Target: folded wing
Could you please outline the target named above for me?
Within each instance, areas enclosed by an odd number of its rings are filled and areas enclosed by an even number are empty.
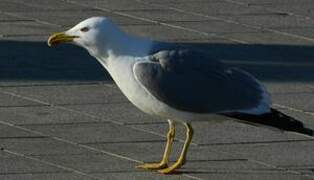
[[[137,62],[133,68],[134,74],[139,83],[148,91],[159,100],[174,108],[184,111],[199,113],[208,113],[231,112],[249,111],[260,106],[262,102],[267,104],[264,106],[269,106],[269,101],[264,99],[269,95],[262,86],[249,74],[239,69],[234,68],[230,68],[219,62],[211,59],[207,56],[199,52],[184,50],[172,50],[168,51],[161,51],[151,56],[150,60]]]

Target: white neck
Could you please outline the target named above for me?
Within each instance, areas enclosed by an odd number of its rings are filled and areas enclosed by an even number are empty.
[[[102,64],[107,64],[110,59],[115,59],[115,57],[124,56],[129,56],[138,57],[147,56],[151,50],[152,47],[154,42],[151,40],[143,38],[133,36],[129,35],[118,29],[115,29],[110,35],[105,37],[101,39],[103,39],[98,46],[93,48],[89,48],[88,50],[92,56],[96,57],[99,60],[103,61]]]

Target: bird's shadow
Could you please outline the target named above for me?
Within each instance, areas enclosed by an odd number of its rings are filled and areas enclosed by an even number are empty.
[[[314,73],[313,69],[314,65],[314,46],[298,45],[263,44],[232,44],[210,43],[183,43],[186,45],[194,48],[201,49],[207,53],[211,57],[222,61],[233,66],[241,68],[249,72],[261,80],[266,81],[278,81],[282,82],[287,81],[314,81]]]
[[[59,82],[66,81],[72,81],[70,82],[81,81],[87,82],[90,81],[111,81],[111,78],[101,65],[82,48],[68,44],[61,45],[53,48],[49,48],[46,42],[33,42],[11,41],[0,41],[0,82],[17,81],[44,81],[48,82],[55,81]]]
[[[102,81],[112,81],[107,72],[102,68],[98,62],[87,53],[84,49],[71,45],[61,45],[55,48],[49,48],[45,42],[0,41],[0,79],[2,82],[13,81]],[[190,47],[202,49],[211,57],[240,68],[246,70],[254,75],[259,79],[263,81],[299,81],[303,82],[314,81],[314,46],[296,45],[263,44],[234,44],[212,43],[181,43]]]

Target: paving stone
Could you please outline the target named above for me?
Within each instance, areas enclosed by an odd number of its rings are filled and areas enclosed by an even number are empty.
[[[0,107],[7,107],[24,106],[36,106],[41,105],[40,103],[24,99],[7,94],[6,94],[2,92],[2,94],[0,91],[0,99],[1,97]]]
[[[111,152],[115,152],[121,155],[131,157],[135,159],[140,160],[144,162],[157,162],[161,160],[166,142],[166,139],[162,140],[158,140],[154,141],[152,140],[132,142],[128,142],[106,143],[107,142],[87,143],[86,145],[107,151]],[[210,162],[221,161],[227,162],[228,161],[248,161],[245,159],[241,159],[234,157],[229,154],[222,153],[213,151],[206,147],[205,148],[196,146],[195,145],[191,145],[187,158],[189,162],[206,161]],[[182,142],[175,141],[173,145],[173,149],[170,157],[170,161],[172,162],[176,161],[181,151],[183,144]]]
[[[314,27],[314,22],[305,19],[300,17],[292,16],[283,12],[282,13],[278,12],[263,12],[265,13],[245,14],[236,16],[226,17],[240,23],[261,27],[275,29],[281,30],[285,29],[304,28]]]
[[[96,0],[92,0],[87,2],[82,0],[75,1],[81,4],[87,5],[91,7],[95,7],[107,10],[121,11],[126,10],[143,10],[143,9],[147,10],[156,9],[160,9],[157,7],[155,7],[141,3],[137,1],[131,0],[120,0],[122,1],[108,0],[100,1]]]
[[[22,21],[18,21],[12,22],[5,21],[7,22],[0,22],[2,29],[1,27],[0,34],[4,35],[2,36],[21,35],[36,35],[51,34],[51,33],[56,31],[56,28],[45,25],[40,24],[36,22],[26,21],[28,22]]]
[[[109,84],[105,85],[99,84],[90,85],[71,85],[70,86],[66,85],[53,86],[21,87],[12,87],[2,88],[6,91],[8,91],[27,97],[32,98],[46,102],[54,104],[66,105],[95,104],[118,103],[123,103],[127,102],[126,99],[117,88],[117,87]],[[75,90],[76,94],[72,94]]]
[[[279,173],[267,172],[252,171],[250,172],[233,172],[211,173],[195,173],[194,175],[200,177],[198,178],[210,179],[214,179],[227,180],[231,178],[235,180],[262,180],[267,179],[286,180],[308,180],[311,178],[303,177],[298,175],[284,174]]]
[[[272,94],[277,95],[275,94],[285,93],[289,94],[290,93],[311,93],[314,91],[313,86],[314,88],[314,84],[311,82],[296,82],[292,83],[284,82],[266,82],[264,83],[267,88]]]
[[[178,12],[173,10],[167,9],[157,9],[145,10],[138,9],[134,10],[122,11],[133,16],[150,19],[156,21],[171,23],[176,22],[196,22],[201,23],[204,21],[208,21],[209,19],[205,17],[198,16],[187,14],[182,12]]]
[[[87,149],[63,142],[52,139],[48,137],[36,137],[32,136],[26,137],[28,136],[20,137],[22,136],[18,136],[16,137],[9,137],[5,138],[5,137],[1,138],[0,142],[1,142],[0,146],[5,149],[8,150],[24,154],[30,156],[34,157],[39,156],[50,156],[65,155],[86,154],[91,154],[96,153],[91,151]]]
[[[0,158],[1,162],[0,167],[0,173],[2,176],[8,174],[8,175],[13,174],[20,174],[45,173],[49,173],[68,172],[63,169],[48,165],[29,159],[24,158],[19,156],[15,156],[11,154],[1,151],[0,152]]]
[[[88,8],[73,4],[74,3],[68,3],[64,1],[60,1],[46,0],[44,2],[39,0],[29,0],[31,1],[25,0],[3,0],[1,4],[0,9],[3,7],[3,8],[6,12],[10,12],[18,14],[18,13],[25,12],[30,12],[30,10],[33,10],[33,12],[52,11],[56,12],[64,10],[66,10],[70,12],[74,10],[92,9],[93,8]]]
[[[313,97],[313,93],[290,93],[284,94],[286,93],[282,93],[280,94],[276,94],[273,98],[274,103],[276,103],[303,110],[312,112],[314,103],[314,101],[312,101]]]
[[[26,18],[20,17],[18,17],[4,13],[5,12],[0,12],[0,22],[14,22],[19,21],[17,22],[28,21],[33,21],[31,20]]]
[[[27,173],[21,174],[10,174],[0,175],[0,178],[4,178],[6,180],[22,180],[20,179],[27,180],[44,180],[42,179],[49,180],[79,180],[77,179],[91,180],[95,178],[91,178],[84,176],[72,173],[67,173],[61,172],[63,173],[37,173],[39,174],[34,173],[26,174]]]
[[[87,173],[100,173],[113,172],[117,171],[119,172],[128,171],[126,172],[132,171],[136,171],[135,167],[136,163],[128,161],[129,160],[123,160],[116,157],[109,156],[104,154],[99,155],[89,154],[85,154],[83,155],[72,155],[44,156],[37,157],[40,159],[51,162],[60,164],[60,165],[68,167]]]
[[[234,152],[250,159],[260,160],[260,161],[278,166],[294,165],[298,166],[299,165],[312,165],[312,151],[313,141],[310,139],[302,141],[275,142],[273,143],[260,143],[232,145],[210,146],[213,150],[220,150],[231,153]]]
[[[158,140],[162,139],[158,136],[129,128],[124,126],[103,122],[97,123],[88,123],[66,124],[44,125],[24,125],[23,127],[36,131],[38,131],[51,136],[56,136],[65,139],[73,141],[79,143],[106,142],[114,142],[127,141],[131,142],[139,140]]]
[[[227,2],[225,1],[195,1],[191,2],[170,2],[166,3],[166,2],[162,3],[165,7],[169,6],[184,10],[188,12],[194,12],[201,13],[208,16],[234,16],[242,14],[256,13],[258,10],[239,5],[239,4]]]
[[[7,117],[4,119],[2,119],[6,122],[11,123],[19,125],[44,124],[66,124],[85,123],[89,123],[97,121],[105,121],[105,119],[97,119],[82,115],[82,113],[74,112],[70,110],[48,106],[39,106],[37,107],[20,107],[4,108],[0,108],[0,111],[1,115]]]
[[[0,128],[0,143],[1,143],[3,139],[18,138],[39,138],[43,137],[41,135],[37,135],[21,129],[18,129],[14,127],[4,124],[1,121]],[[0,144],[0,146],[2,145]]]
[[[222,21],[212,20],[208,20],[210,21],[196,22],[173,22],[172,24],[178,25],[183,27],[190,28],[205,32],[210,33],[216,34],[235,33],[251,33],[258,32],[258,30],[251,28],[246,27],[241,25],[228,23]]]
[[[36,41],[41,42],[45,42],[47,39],[47,35],[39,35],[41,34],[34,35],[36,34],[32,35],[21,35],[16,34],[12,35],[9,35],[1,37],[0,38],[1,41],[15,41],[32,42]]]
[[[221,144],[244,143],[254,142],[273,141],[278,141],[290,139],[304,139],[304,137],[293,134],[283,133],[275,129],[269,129],[261,127],[257,127],[243,124],[234,122],[230,122],[226,121],[226,119],[219,117],[220,119],[213,117],[213,121],[209,120],[205,122],[200,121],[191,123],[194,128],[194,137],[193,142],[194,142],[200,145]],[[168,124],[154,124],[134,125],[130,125],[133,126],[166,135],[168,128]],[[176,137],[179,139],[185,139],[185,130],[178,124],[178,132]]]
[[[147,22],[138,20],[126,17],[113,14],[109,12],[99,10],[95,9],[85,10],[87,9],[83,9],[79,10],[74,10],[70,12],[72,13],[68,13],[68,10],[61,11],[55,12],[56,11],[40,12],[37,11],[33,12],[26,12],[20,13],[20,14],[30,18],[39,19],[43,21],[56,24],[62,26],[58,29],[61,31],[72,27],[78,23],[88,18],[96,16],[105,16],[111,18],[116,24],[121,25],[134,25],[143,24],[141,25],[149,24],[151,24]]]
[[[197,33],[191,33],[185,30],[176,29],[164,26],[156,25],[138,25],[136,26],[122,26],[123,29],[128,32],[131,33],[142,36],[143,37],[147,37],[151,39],[160,40],[172,41],[177,39],[184,40],[195,39],[200,38],[205,36]]]
[[[305,37],[311,39],[313,39],[314,38],[313,33],[314,33],[313,30],[313,26],[309,26],[311,27],[304,27],[288,28],[290,27],[286,28],[273,28],[279,31],[286,32],[292,34],[294,34],[298,36]]]
[[[126,124],[138,124],[155,123],[166,122],[166,120],[148,115],[142,112],[132,104],[130,103],[119,103],[115,104],[109,104],[105,105],[101,104],[77,105],[73,106],[69,105],[65,107],[76,110],[82,112],[94,115],[94,116],[98,117],[103,120],[111,121]],[[122,111],[123,113],[118,113]]]
[[[230,38],[234,39],[248,43],[268,44],[282,44],[301,45],[309,45],[313,43],[313,40],[309,39],[301,39],[297,37],[292,36],[288,36],[283,33],[284,34],[275,34],[271,32],[265,32],[251,33],[247,32],[245,33],[232,33],[223,35],[223,37],[228,38]]]
[[[184,180],[191,179],[191,178],[180,175],[173,175],[169,176],[161,175],[157,173],[147,172],[136,172],[130,171],[132,172],[124,172],[100,173],[92,174],[104,179],[105,180],[118,180],[122,179],[135,180],[143,180],[147,179],[156,180],[179,180],[177,179]]]
[[[15,12],[36,11],[40,11],[40,8],[34,7],[27,5],[19,3],[6,0],[4,0],[0,2],[0,9],[5,12]]]
[[[249,5],[253,7],[254,7],[258,6],[275,10],[283,12],[288,12],[304,16],[311,14],[311,9],[313,6],[313,5],[310,0],[305,0],[297,1],[291,0],[289,1],[276,1],[278,2],[265,1],[261,3],[262,2],[253,1],[249,2]]]

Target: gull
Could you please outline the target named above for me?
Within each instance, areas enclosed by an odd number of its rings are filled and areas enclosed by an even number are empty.
[[[128,34],[123,31],[107,17],[92,17],[81,22],[69,30],[51,35],[48,40],[48,45],[51,46],[66,42],[72,43],[86,49],[110,74],[117,85],[128,99],[138,108],[146,113],[163,118],[168,120],[169,128],[165,150],[161,161],[156,163],[145,163],[136,167],[151,170],[157,170],[161,173],[166,174],[172,173],[186,162],[187,152],[193,136],[193,130],[191,123],[196,120],[211,121],[210,115],[215,114],[231,117],[243,123],[275,127],[282,130],[291,131],[313,136],[313,130],[304,127],[303,123],[276,110],[271,107],[271,98],[265,87],[255,78],[250,74],[238,68],[232,67],[212,58],[200,51],[178,45],[174,43],[156,41]],[[180,155],[174,164],[169,165],[169,159],[175,135],[175,127],[179,122],[186,127],[186,138]]]

